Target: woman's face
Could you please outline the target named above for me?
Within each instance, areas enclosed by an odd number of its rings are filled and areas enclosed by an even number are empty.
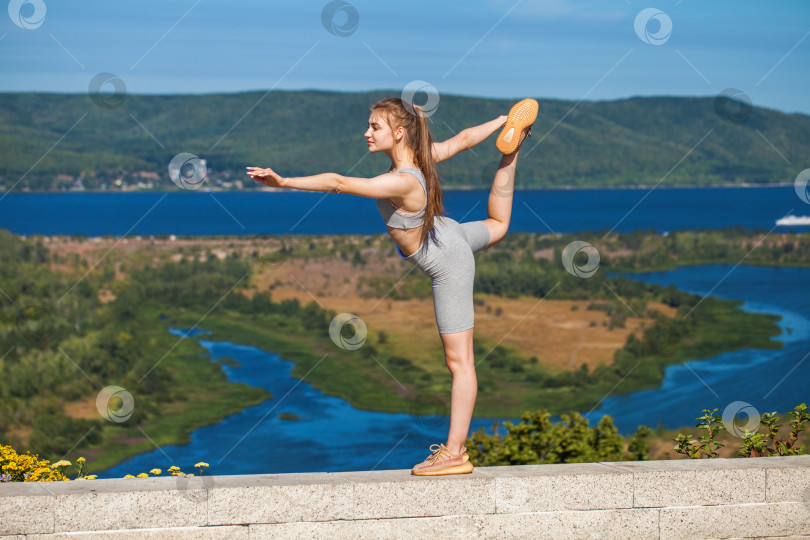
[[[392,148],[394,145],[394,139],[392,130],[390,126],[383,115],[376,111],[372,111],[368,121],[368,128],[364,135],[367,139],[369,152],[377,152]]]

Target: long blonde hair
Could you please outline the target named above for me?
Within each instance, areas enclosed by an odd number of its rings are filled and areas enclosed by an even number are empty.
[[[417,105],[406,104],[401,98],[384,98],[371,107],[372,112],[383,112],[393,132],[399,127],[404,127],[407,135],[405,139],[407,145],[414,153],[415,160],[425,179],[426,186],[427,204],[425,212],[425,229],[428,233],[432,230],[434,223],[434,216],[444,216],[443,195],[439,184],[439,180],[432,154],[432,147],[433,141],[427,123],[427,116],[422,108]]]

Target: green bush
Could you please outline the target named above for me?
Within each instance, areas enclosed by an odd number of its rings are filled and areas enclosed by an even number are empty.
[[[471,461],[477,466],[515,465],[549,463],[575,463],[605,461],[638,460],[648,460],[649,444],[647,440],[652,432],[648,426],[640,426],[635,434],[627,440],[619,434],[610,416],[604,415],[596,426],[590,428],[588,419],[575,412],[562,415],[560,422],[552,422],[548,411],[524,412],[519,423],[504,422],[505,434],[500,433],[498,422],[494,425],[491,434],[481,429],[468,438],[466,444]]]

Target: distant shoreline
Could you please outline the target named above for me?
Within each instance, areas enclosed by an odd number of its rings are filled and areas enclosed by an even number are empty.
[[[784,182],[786,183],[742,184],[700,185],[683,185],[667,186],[645,185],[603,186],[572,186],[532,187],[516,188],[516,191],[566,191],[621,190],[674,189],[723,189],[744,188],[748,189],[775,188],[781,188],[793,186],[792,182]],[[144,193],[181,193],[185,192],[194,193],[254,192],[281,193],[304,192],[304,190],[296,190],[285,188],[271,188],[267,187],[238,190],[209,188],[191,191],[185,190],[151,190],[147,189],[139,190],[96,190],[92,189],[57,191],[53,190],[45,191],[26,191],[6,192],[0,188],[0,194],[73,194],[90,193],[121,194]],[[451,186],[442,188],[443,192],[462,191],[488,191],[488,189],[480,186]]]

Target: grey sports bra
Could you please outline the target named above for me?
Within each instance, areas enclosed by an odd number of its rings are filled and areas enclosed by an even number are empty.
[[[388,227],[399,229],[411,229],[421,227],[424,223],[424,218],[427,205],[427,197],[425,180],[420,169],[401,169],[396,172],[408,172],[417,178],[421,184],[425,192],[425,203],[420,211],[412,214],[403,213],[393,207],[388,199],[377,199],[377,207]]]

